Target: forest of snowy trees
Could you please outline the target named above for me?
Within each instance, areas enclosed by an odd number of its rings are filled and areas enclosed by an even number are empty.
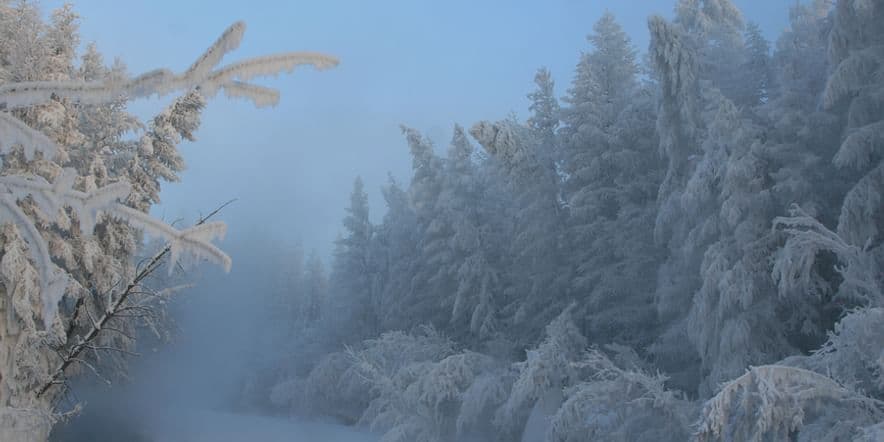
[[[392,178],[382,190],[387,205],[381,222],[372,224],[363,181],[356,179],[326,283],[320,265],[293,259],[291,286],[283,289],[284,321],[297,321],[278,352],[245,382],[244,404],[294,415],[328,416],[380,432],[384,441],[673,441],[884,440],[884,59],[884,0],[815,0],[791,6],[789,27],[772,43],[727,0],[679,0],[672,20],[652,16],[647,22],[652,41],[644,59],[611,13],[592,26],[587,52],[579,54],[571,83],[561,93],[545,68],[537,71],[528,120],[509,118],[454,128],[449,146],[436,146],[415,129],[401,128],[414,170],[406,186]]]
[[[558,88],[549,69],[537,69],[526,121],[513,116],[454,127],[448,146],[438,146],[412,127],[401,126],[403,154],[411,156],[412,175],[401,182],[391,175],[383,189],[384,217],[373,223],[365,183],[356,177],[329,266],[320,251],[275,250],[261,324],[235,406],[251,412],[329,420],[368,429],[386,442],[521,441],[884,441],[884,0],[808,0],[791,5],[788,28],[772,42],[728,0],[676,0],[672,18],[649,17],[650,47],[640,51],[610,12],[593,24],[568,87]],[[57,9],[46,20],[35,3],[0,0],[0,441],[46,440],[53,424],[80,410],[66,402],[70,379],[81,373],[107,382],[123,377],[140,333],[162,334],[166,300],[182,282],[181,262],[207,260],[228,269],[232,260],[212,242],[226,233],[210,205],[192,227],[170,225],[147,214],[159,201],[162,184],[178,180],[185,164],[177,145],[194,137],[207,101],[219,93],[264,107],[280,100],[277,92],[249,81],[306,65],[321,69],[337,65],[337,59],[316,53],[288,53],[220,64],[242,39],[245,25],[236,22],[183,73],[159,70],[132,77],[121,60],[108,65],[94,44],[79,53],[78,17],[71,6]],[[171,103],[150,121],[141,121],[126,108],[132,99],[172,95]]]

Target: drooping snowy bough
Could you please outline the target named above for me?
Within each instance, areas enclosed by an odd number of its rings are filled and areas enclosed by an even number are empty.
[[[246,26],[238,21],[182,74],[162,69],[131,77],[120,62],[106,68],[94,46],[89,46],[79,68],[73,66],[78,44],[77,17],[68,6],[54,12],[49,23],[43,22],[35,5],[25,2],[13,7],[0,3],[0,138],[0,416],[1,440],[39,440],[46,437],[55,417],[55,407],[66,389],[66,377],[84,368],[105,380],[125,369],[123,357],[132,353],[136,324],[156,325],[156,304],[167,292],[153,289],[148,277],[163,264],[171,271],[183,257],[209,261],[229,270],[232,260],[211,242],[224,236],[226,225],[203,218],[194,227],[179,229],[147,215],[150,207],[159,201],[160,180],[175,181],[184,165],[176,146],[185,139],[192,141],[205,100],[223,92],[227,97],[247,99],[259,107],[275,105],[279,98],[278,91],[250,83],[251,79],[292,71],[301,65],[324,69],[337,65],[337,59],[322,54],[299,52],[266,56],[220,65],[224,56],[239,46]],[[133,99],[183,93],[147,126],[125,111],[126,103]],[[166,242],[152,258],[135,263],[144,235]]]

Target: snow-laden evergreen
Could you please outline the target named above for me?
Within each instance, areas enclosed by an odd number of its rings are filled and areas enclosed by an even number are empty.
[[[160,69],[132,77],[120,61],[108,68],[94,45],[88,45],[77,67],[78,17],[70,5],[56,9],[45,22],[35,2],[0,2],[0,244],[0,439],[12,441],[44,439],[61,412],[58,401],[67,394],[68,377],[84,371],[106,382],[124,376],[126,357],[133,354],[137,326],[144,325],[161,336],[164,300],[176,289],[152,274],[164,264],[170,275],[186,260],[211,261],[229,271],[231,259],[212,242],[225,236],[226,225],[203,217],[190,227],[175,227],[146,214],[159,200],[161,182],[176,181],[185,166],[177,145],[194,138],[206,100],[223,91],[227,96],[246,99],[261,107],[277,103],[279,93],[248,81],[306,65],[327,69],[338,62],[330,56],[308,53],[291,53],[260,57],[222,65],[224,56],[239,46],[246,26],[240,22],[233,24],[183,73]],[[178,94],[151,122],[141,122],[126,111],[126,103],[137,98]],[[145,237],[161,241],[154,257],[136,259],[152,250],[144,245]]]

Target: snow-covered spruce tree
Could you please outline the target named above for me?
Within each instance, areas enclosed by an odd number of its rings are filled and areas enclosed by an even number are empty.
[[[473,163],[474,149],[462,128],[456,125],[446,161],[443,189],[439,201],[439,207],[452,225],[452,235],[449,239],[452,259],[451,265],[457,285],[451,312],[451,327],[453,336],[458,337],[467,332],[474,338],[466,340],[473,343],[492,336],[496,330],[497,313],[500,308],[500,295],[503,291],[499,233],[493,219],[498,214],[488,211],[492,204],[482,204],[487,191],[481,187],[478,167]],[[546,121],[546,127],[551,130],[551,121]]]
[[[575,384],[581,380],[581,373],[576,364],[589,344],[574,323],[572,316],[575,304],[568,307],[546,326],[544,340],[533,349],[527,351],[525,360],[514,365],[518,374],[506,400],[498,410],[495,417],[495,424],[505,436],[504,440],[517,438],[526,431],[545,430],[547,417],[553,415],[562,403],[564,389]]]
[[[855,278],[847,274],[839,289],[839,296],[851,290],[862,304],[877,307],[884,306],[881,290],[884,286],[884,275],[880,271],[884,256],[884,194],[881,189],[884,184],[884,104],[884,31],[878,25],[884,16],[884,1],[850,2],[840,1],[837,6],[829,50],[835,68],[827,83],[823,96],[824,106],[846,110],[846,130],[839,148],[833,158],[836,168],[859,171],[860,177],[847,192],[841,205],[837,225],[837,233],[844,243],[862,250],[863,264],[852,262]],[[856,282],[864,274],[866,282]]]
[[[592,52],[582,55],[571,86],[564,100],[568,105],[562,110],[563,126],[559,132],[565,148],[564,170],[567,174],[565,195],[567,200],[571,219],[570,237],[574,239],[575,254],[584,255],[577,259],[574,281],[576,290],[585,292],[596,282],[591,274],[596,266],[588,261],[597,252],[589,246],[593,239],[591,221],[598,218],[615,218],[618,211],[615,185],[616,173],[610,170],[614,148],[610,146],[614,133],[612,126],[626,108],[633,93],[637,89],[635,51],[628,37],[610,13],[606,13],[594,26],[594,33],[588,37],[595,47]]]
[[[455,353],[454,344],[431,327],[423,327],[411,334],[400,332],[387,332],[376,338],[365,341],[359,348],[350,348],[347,353],[352,364],[343,377],[355,377],[367,383],[370,388],[370,402],[359,420],[364,424],[386,433],[385,438],[392,441],[419,440],[432,441],[438,439],[445,426],[430,403],[420,402],[427,397],[420,392],[416,392],[414,383],[427,374],[423,371],[431,364],[442,360]]]
[[[441,160],[433,154],[431,145],[414,130],[406,131],[414,162],[414,175],[409,191],[409,205],[414,216],[416,232],[420,239],[416,245],[417,256],[412,267],[415,271],[407,287],[396,286],[407,289],[396,296],[403,305],[397,309],[407,309],[408,322],[400,323],[400,327],[410,328],[422,323],[433,323],[441,330],[450,331],[450,336],[460,340],[476,343],[491,336],[496,327],[497,298],[501,290],[501,276],[499,272],[498,232],[494,231],[496,213],[491,213],[489,207],[480,203],[486,190],[481,187],[477,167],[473,162],[474,150],[461,127],[456,125],[447,157]],[[398,230],[409,231],[407,226],[390,226]],[[397,280],[402,276],[390,274],[389,278]],[[392,305],[383,308],[398,308]]]
[[[724,95],[739,105],[745,105],[751,97],[743,87],[745,83],[746,75],[751,73],[744,69],[747,55],[743,35],[745,26],[742,14],[731,0],[678,0],[675,9],[675,23],[681,26],[686,33],[686,43],[692,47],[697,57],[699,73]]]
[[[495,432],[490,423],[495,408],[502,403],[512,380],[506,365],[489,356],[470,351],[456,351],[454,343],[428,327],[423,327],[412,333],[392,332],[384,333],[378,338],[365,341],[359,348],[349,350],[348,354],[353,364],[342,376],[342,380],[354,376],[370,386],[371,400],[360,420],[374,430],[382,432],[384,441],[410,441],[443,442],[458,440],[507,440]]]
[[[631,345],[640,345],[649,338],[636,335],[643,327],[650,336],[655,315],[652,301],[655,263],[658,258],[651,235],[660,170],[654,134],[655,111],[652,90],[638,83],[635,51],[625,33],[609,12],[596,23],[590,39],[594,46],[593,51],[583,56],[566,100],[570,105],[563,110],[564,125],[560,132],[565,148],[564,168],[567,173],[565,192],[569,210],[569,256],[575,267],[572,291],[583,300],[579,309],[585,333],[597,342],[616,341]],[[630,326],[629,321],[641,323],[644,327]]]
[[[715,90],[707,93],[710,109],[714,115],[709,117],[698,163],[686,186],[682,202],[688,214],[703,214],[707,219],[700,229],[706,229],[713,241],[703,247],[703,258],[699,272],[701,284],[694,293],[686,324],[688,333],[701,359],[701,372],[705,379],[700,385],[700,395],[708,395],[718,384],[741,374],[747,366],[773,362],[795,351],[787,339],[789,332],[783,319],[790,317],[790,304],[777,297],[769,262],[777,245],[777,237],[768,226],[777,213],[766,178],[770,172],[764,159],[763,145],[758,141],[758,129],[743,117],[732,101],[719,94],[715,103]]]
[[[548,153],[554,165],[559,192],[558,199],[559,204],[563,209],[563,217],[566,213],[567,202],[564,194],[565,188],[563,184],[566,175],[563,162],[565,155],[562,148],[561,138],[557,134],[561,122],[562,112],[559,102],[555,95],[555,83],[549,70],[544,67],[537,69],[534,79],[535,89],[526,96],[530,101],[529,110],[531,114],[526,123],[534,138],[540,145],[541,150]]]
[[[551,419],[545,440],[552,442],[575,442],[587,440],[632,441],[683,441],[688,439],[696,407],[679,392],[668,390],[664,385],[666,377],[647,373],[641,366],[624,364],[625,361],[614,362],[599,350],[589,350],[576,365],[583,371],[587,372],[585,381],[565,389],[565,400]]]
[[[491,167],[503,171],[500,175],[512,200],[510,206],[514,224],[508,249],[511,259],[503,301],[502,315],[511,328],[511,338],[528,345],[538,336],[544,325],[567,305],[565,291],[569,273],[562,253],[563,211],[559,201],[559,180],[552,152],[544,148],[534,137],[530,129],[510,119],[493,123],[484,121],[476,124],[469,131],[490,156]]]
[[[572,318],[573,304],[547,326],[544,340],[535,348],[528,351],[526,360],[513,364],[515,379],[511,382],[507,373],[499,373],[507,392],[506,399],[497,410],[494,421],[500,440],[547,441],[611,440],[684,440],[689,433],[689,427],[696,414],[696,406],[677,391],[664,387],[665,376],[648,374],[649,364],[629,347],[616,344],[605,346],[605,352],[587,348],[587,339],[581,335]]]
[[[850,305],[858,307],[847,312],[829,335],[828,341],[810,357],[801,356],[789,359],[794,364],[830,375],[847,385],[852,385],[882,400],[881,365],[884,361],[880,357],[884,351],[884,324],[879,321],[884,300],[884,273],[881,269],[879,252],[873,248],[853,245],[795,205],[789,217],[778,217],[773,226],[789,235],[789,239],[776,256],[774,275],[778,282],[780,292],[785,296],[797,291],[811,297],[819,296],[821,284],[827,283],[821,277],[822,266],[833,266],[831,270],[841,277],[834,296],[842,305]],[[825,259],[825,253],[832,253],[837,261],[833,263]]]
[[[831,162],[840,143],[841,119],[836,113],[818,106],[824,89],[829,68],[826,57],[831,20],[827,17],[830,7],[824,0],[795,5],[791,10],[790,27],[777,40],[773,61],[775,82],[773,92],[768,102],[758,108],[764,146],[759,151],[761,159],[767,164],[770,193],[778,215],[785,215],[792,204],[796,204],[825,224],[834,225],[837,221],[840,205],[852,179],[849,175],[838,171]],[[780,292],[783,304],[782,317],[791,345],[804,353],[817,348],[826,338],[826,334],[846,306],[834,299],[835,287],[832,272],[817,275],[822,283],[814,287],[812,297],[805,291]],[[777,240],[781,243],[787,238],[781,237]]]
[[[729,0],[679,0],[676,9],[676,20],[673,24],[657,16],[649,18],[651,42],[649,51],[652,65],[659,79],[660,101],[657,124],[661,152],[668,161],[667,170],[658,192],[658,211],[654,233],[656,240],[670,248],[670,256],[661,268],[657,289],[658,307],[663,318],[686,311],[691,299],[689,295],[698,284],[697,272],[703,251],[703,243],[709,241],[714,232],[700,228],[709,214],[687,213],[682,201],[688,181],[695,170],[704,134],[703,108],[703,89],[718,86],[713,80],[716,61],[716,45],[734,41],[738,36],[742,21],[740,13]]]
[[[687,2],[681,2],[677,24],[668,24],[657,18],[651,19],[652,41],[651,49],[664,90],[658,129],[664,153],[670,158],[670,167],[660,193],[660,207],[657,217],[657,238],[669,242],[669,256],[659,272],[657,298],[661,319],[668,325],[653,351],[665,370],[677,369],[682,373],[672,373],[679,387],[688,390],[699,387],[701,396],[708,396],[717,384],[741,374],[747,365],[773,362],[795,351],[789,339],[794,315],[784,300],[776,296],[769,261],[777,245],[777,235],[768,228],[770,221],[779,213],[773,193],[770,175],[775,171],[760,130],[717,86],[716,73],[702,67],[709,48],[719,44],[714,29],[737,29],[739,12],[725,13],[731,7],[694,4],[694,8],[686,8]],[[685,334],[694,344],[702,381],[699,386],[680,383],[681,376],[690,376],[694,366],[680,342]],[[707,37],[687,33],[693,28],[712,33]],[[730,95],[739,100],[739,91],[731,91]]]
[[[456,440],[457,429],[456,422],[464,393],[469,389],[479,376],[488,371],[496,364],[490,357],[477,353],[465,352],[448,356],[438,361],[412,364],[400,370],[392,378],[372,377],[372,381],[382,395],[371,404],[366,416],[372,416],[372,428],[385,430],[383,441],[415,441],[438,442]]]
[[[411,286],[413,270],[420,263],[417,257],[419,252],[420,234],[417,218],[409,201],[408,192],[399,185],[393,177],[389,176],[387,185],[382,188],[387,210],[381,223],[376,229],[374,245],[372,255],[377,265],[377,296],[373,305],[378,313],[381,330],[405,330],[414,318],[409,318],[403,313],[407,307],[401,301]]]
[[[684,247],[693,224],[699,222],[696,215],[688,216],[681,205],[681,196],[692,168],[690,159],[698,150],[697,141],[700,121],[699,110],[700,103],[699,72],[696,51],[691,48],[682,28],[659,17],[650,17],[649,22],[651,41],[649,54],[658,82],[660,100],[656,131],[659,138],[660,152],[667,160],[666,171],[659,188],[654,234],[655,242],[667,248],[669,254],[658,269],[655,296],[658,318],[664,328],[656,343],[651,349],[661,369],[670,374],[673,383],[687,392],[696,387],[696,352],[683,345],[686,335],[683,322],[679,320],[690,307],[691,294],[698,285],[698,272],[701,256],[696,250]],[[690,225],[683,220],[692,220]]]
[[[773,84],[774,72],[772,63],[770,42],[765,38],[759,26],[753,22],[746,23],[744,35],[746,55],[741,68],[744,82],[740,87],[741,91],[739,105],[744,105],[751,108],[767,102],[773,93]]]
[[[358,176],[354,182],[347,214],[343,221],[345,234],[337,240],[330,282],[329,303],[328,310],[332,312],[335,324],[330,328],[338,332],[343,343],[349,343],[373,336],[378,326],[377,315],[372,303],[373,293],[373,277],[376,265],[372,260],[371,245],[374,228],[369,219],[369,206],[362,179]]]
[[[568,105],[562,112],[563,126],[560,132],[569,149],[580,149],[572,145],[591,140],[599,131],[606,135],[610,135],[610,130],[622,112],[628,107],[634,93],[638,86],[637,75],[636,51],[629,37],[610,12],[606,12],[593,26],[593,32],[587,38],[593,47],[593,51],[581,55],[572,84],[564,100]]]
[[[872,440],[861,438],[862,433],[874,431],[871,427],[884,420],[884,402],[865,397],[821,374],[798,368],[776,365],[751,367],[746,374],[725,384],[717,395],[705,404],[702,417],[696,435],[696,441],[730,441],[734,440],[757,441],[789,440],[806,441]]]
[[[455,259],[449,243],[454,234],[453,218],[444,214],[441,200],[443,187],[444,161],[435,154],[432,142],[421,135],[418,131],[403,126],[402,131],[406,138],[412,160],[412,177],[408,192],[409,200],[415,215],[420,239],[417,245],[418,259],[412,274],[412,279],[407,292],[403,294],[402,301],[408,310],[406,314],[412,319],[409,328],[422,323],[429,323],[441,329],[448,321],[449,316],[446,311],[452,307],[452,296],[457,290]]]
[[[847,127],[833,162],[837,167],[858,172],[862,177],[853,184],[844,199],[838,220],[838,234],[850,244],[876,249],[883,258],[884,226],[884,148],[884,65],[884,30],[880,25],[884,17],[884,1],[869,0],[860,2],[839,1],[836,8],[829,46],[830,60],[834,68],[823,93],[823,106],[832,109],[837,109],[846,114]]]
[[[2,161],[0,180],[0,250],[0,297],[3,313],[0,322],[0,425],[3,440],[38,440],[46,437],[53,421],[54,405],[65,391],[67,377],[83,369],[110,378],[123,367],[122,356],[131,353],[135,324],[154,319],[153,300],[166,296],[147,278],[162,264],[174,269],[175,263],[190,256],[230,266],[230,259],[210,242],[224,233],[224,224],[204,220],[180,231],[146,215],[147,209],[158,200],[161,180],[175,180],[183,164],[175,146],[185,139],[192,139],[204,101],[223,90],[227,96],[245,98],[262,107],[277,102],[278,92],[249,83],[249,79],[291,70],[305,64],[325,69],[336,64],[335,59],[314,53],[294,53],[255,58],[218,67],[224,55],[238,46],[246,26],[234,23],[188,70],[178,74],[162,69],[129,78],[121,64],[106,70],[94,48],[86,51],[81,69],[73,66],[77,40],[77,17],[68,6],[54,12],[49,24],[41,22],[39,10],[29,1],[11,5],[0,3],[0,154]],[[184,92],[146,128],[125,111],[126,100],[165,94]],[[168,242],[158,254],[136,266],[141,232]],[[126,141],[121,135],[135,131],[141,138],[135,142]]]
[[[803,4],[797,4],[790,9],[790,25],[776,41],[773,59],[774,74],[773,93],[768,103],[761,108],[765,132],[767,156],[774,170],[771,174],[773,182],[772,193],[778,206],[785,209],[794,203],[814,212],[823,222],[830,223],[837,219],[837,207],[846,189],[845,177],[841,174],[832,173],[831,160],[840,142],[840,122],[838,116],[819,106],[819,99],[825,87],[829,65],[827,58],[828,36],[831,26],[828,16],[830,2],[826,0],[816,0]]]
[[[554,152],[554,157],[558,159],[556,140],[556,129],[558,128],[561,109],[555,95],[555,85],[550,71],[546,68],[539,68],[535,75],[534,82],[537,88],[527,95],[531,102],[529,109],[533,115],[526,121],[527,126],[531,129],[535,137],[546,149]]]

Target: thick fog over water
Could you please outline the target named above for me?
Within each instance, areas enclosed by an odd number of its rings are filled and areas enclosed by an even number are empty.
[[[884,0],[448,1],[208,2],[0,1],[0,441],[285,441],[496,442],[824,440],[884,441]]]
[[[257,356],[277,354],[281,349],[269,344],[262,329],[267,326],[263,304],[268,302],[276,280],[275,272],[283,267],[274,261],[281,258],[280,249],[297,245],[276,242],[266,233],[254,231],[244,243],[233,238],[225,242],[225,248],[238,263],[228,275],[210,266],[189,274],[196,287],[182,291],[170,308],[173,319],[171,342],[165,343],[147,337],[139,350],[142,355],[133,362],[127,381],[110,387],[89,378],[74,387],[75,399],[87,404],[84,413],[61,430],[57,440],[88,441],[104,440],[225,441],[341,440],[349,432],[332,428],[325,430],[321,424],[327,419],[298,420],[287,424],[278,419],[256,417],[252,410],[244,410],[241,405],[242,383]],[[355,437],[353,442],[371,439]],[[246,411],[246,416],[233,413]]]

